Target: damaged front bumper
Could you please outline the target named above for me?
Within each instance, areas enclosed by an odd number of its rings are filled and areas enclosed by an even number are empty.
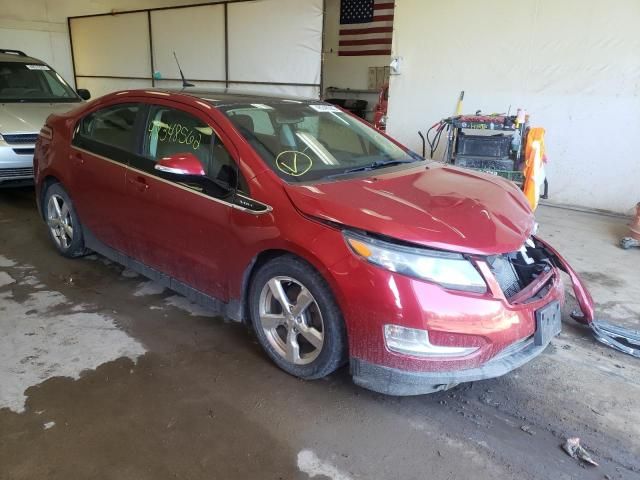
[[[365,388],[381,393],[400,396],[425,394],[448,389],[460,383],[482,380],[498,377],[508,373],[530,361],[543,352],[548,345],[551,337],[546,335],[544,342],[539,342],[534,334],[505,348],[495,356],[478,365],[461,366],[461,368],[445,368],[429,371],[398,367],[355,357],[351,357],[351,372],[355,383]],[[575,320],[590,327],[598,341],[626,353],[636,356],[640,356],[640,334],[596,319],[593,299],[579,275],[555,249],[541,239],[534,237],[535,245],[545,251],[543,257],[548,259],[555,268],[551,270],[546,270],[519,292],[512,295],[509,299],[511,305],[531,305],[531,313],[543,310],[544,304],[531,304],[532,298],[538,297],[540,302],[552,302],[564,291],[558,275],[558,270],[564,271],[570,277],[579,309],[571,315]]]
[[[548,345],[549,341],[541,345],[536,345],[533,336],[508,347],[489,361],[479,367],[455,371],[412,372],[378,365],[357,359],[351,359],[351,371],[354,383],[370,390],[385,394],[399,396],[421,395],[449,389],[460,383],[489,379],[504,375],[527,363],[543,352]]]
[[[577,303],[579,307],[579,311],[574,311],[571,315],[573,319],[590,327],[596,339],[600,342],[621,352],[640,358],[640,332],[624,328],[605,321],[595,319],[595,309],[592,297],[577,273],[559,253],[552,246],[536,237],[536,241],[543,245],[556,267],[565,272],[569,277],[572,283]]]

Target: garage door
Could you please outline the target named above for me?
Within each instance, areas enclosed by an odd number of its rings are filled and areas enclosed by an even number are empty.
[[[78,88],[87,88],[96,96],[119,89],[152,87],[179,87],[181,83],[174,52],[187,79],[198,87],[226,87],[312,97],[320,95],[323,16],[322,0],[256,0],[221,2],[207,5],[172,7],[68,18],[75,77]]]

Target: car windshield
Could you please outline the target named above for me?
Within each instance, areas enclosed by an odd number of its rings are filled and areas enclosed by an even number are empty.
[[[80,100],[76,93],[56,72],[46,65],[17,62],[0,62],[0,102],[75,102]]]
[[[312,104],[294,101],[276,103],[236,105],[219,107],[264,160],[281,178],[289,182],[305,182],[343,175],[353,172],[371,170],[403,163],[422,161],[419,156],[400,147],[371,127],[330,104]]]

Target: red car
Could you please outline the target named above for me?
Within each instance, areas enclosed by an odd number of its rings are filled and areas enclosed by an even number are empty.
[[[38,204],[54,245],[64,257],[78,257],[94,250],[192,299],[216,309],[231,319],[250,323],[267,355],[284,371],[307,380],[324,377],[348,362],[356,384],[383,393],[402,395],[436,392],[459,383],[502,375],[536,357],[559,331],[563,288],[558,269],[573,272],[553,249],[535,236],[536,222],[520,189],[500,178],[427,162],[370,125],[333,105],[311,100],[190,89],[186,91],[135,90],[112,93],[68,113],[49,117],[39,136],[34,159]],[[578,296],[584,311],[593,307],[585,292]]]

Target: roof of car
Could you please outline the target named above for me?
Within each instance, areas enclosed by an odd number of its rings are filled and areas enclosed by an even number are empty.
[[[41,64],[45,63],[41,60],[28,56],[15,53],[6,53],[0,49],[0,62],[13,62],[20,63]]]
[[[263,104],[300,102],[305,103],[312,102],[319,103],[318,99],[257,92],[247,90],[229,89],[206,89],[194,87],[187,87],[183,88],[159,88],[145,89],[144,92],[154,92],[174,94],[182,94],[192,96],[201,99],[218,107],[237,104]]]

